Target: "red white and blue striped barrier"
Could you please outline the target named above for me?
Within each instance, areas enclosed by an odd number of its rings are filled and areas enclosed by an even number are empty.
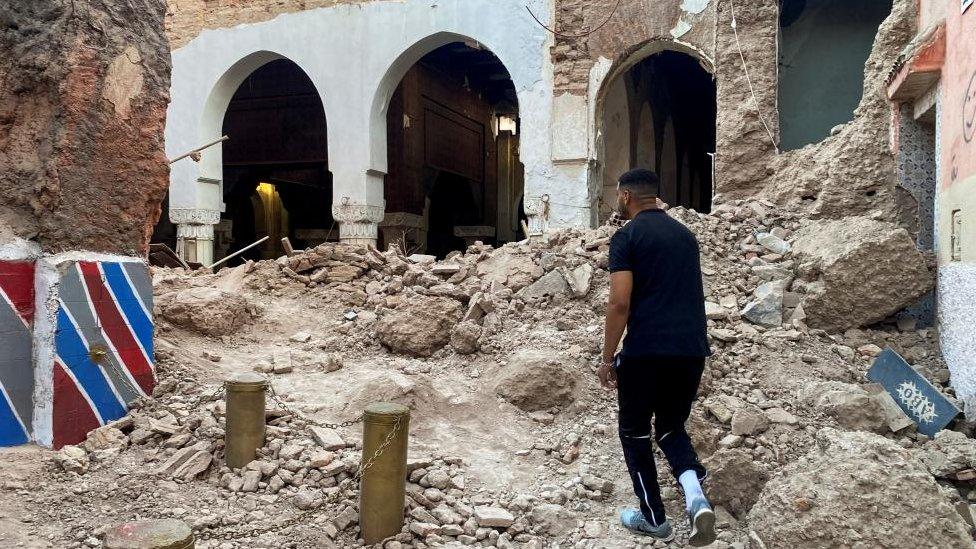
[[[33,431],[33,411],[34,373],[32,355],[32,330],[34,311],[34,263],[30,261],[0,261],[0,446],[23,444],[31,440]]]
[[[56,448],[83,441],[89,431],[125,415],[129,404],[138,398],[151,395],[154,384],[152,298],[152,288],[147,267],[138,261],[59,261],[42,259],[35,262],[0,261],[0,378],[0,446],[20,444],[33,440]]]

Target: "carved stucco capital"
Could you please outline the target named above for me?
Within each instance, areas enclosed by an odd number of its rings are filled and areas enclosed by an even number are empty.
[[[339,204],[332,207],[333,217],[339,224],[340,241],[356,244],[375,245],[378,237],[378,224],[383,220],[385,212],[385,206],[380,206],[360,204]]]
[[[203,209],[197,208],[171,208],[169,211],[169,218],[172,223],[179,224],[217,225],[220,221],[220,212],[216,210]]]
[[[385,206],[368,205],[364,204],[339,204],[332,206],[332,214],[334,219],[341,223],[370,223],[377,224],[383,220],[385,213]]]

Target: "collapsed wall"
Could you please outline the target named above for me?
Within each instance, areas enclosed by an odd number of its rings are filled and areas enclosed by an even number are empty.
[[[619,67],[635,61],[652,42],[660,45],[651,49],[694,50],[705,65],[711,65],[717,88],[715,192],[726,199],[766,198],[778,206],[819,217],[837,218],[881,212],[883,220],[897,222],[913,233],[917,206],[911,194],[898,185],[894,155],[889,148],[890,108],[884,90],[886,77],[901,50],[915,34],[915,1],[894,0],[891,11],[878,30],[864,69],[863,95],[849,122],[836,127],[822,140],[799,149],[779,152],[780,130],[779,102],[780,2],[773,0],[743,2],[695,1],[648,3],[636,0],[622,0],[614,13],[614,1],[556,0],[556,45],[552,51],[556,94],[602,96],[601,64]],[[612,13],[605,25],[598,26]]]
[[[0,214],[16,236],[38,242],[44,251],[55,252],[81,249],[126,255],[145,252],[168,182],[168,168],[163,153],[163,133],[169,85],[169,49],[162,28],[165,5],[162,0],[99,0],[81,3],[42,0],[6,3],[0,10],[0,58],[5,60],[4,77],[0,82],[0,163],[4,168],[0,180]]]
[[[0,315],[0,419],[0,446],[32,441],[59,446],[82,440],[89,430],[124,415],[129,403],[150,393],[154,382],[152,342],[151,292],[144,258],[168,183],[168,168],[162,144],[169,85],[169,47],[163,32],[164,2],[160,0],[102,0],[80,3],[41,1],[5,3],[0,9],[0,57],[6,61],[0,85],[0,195],[0,292],[6,305]]]

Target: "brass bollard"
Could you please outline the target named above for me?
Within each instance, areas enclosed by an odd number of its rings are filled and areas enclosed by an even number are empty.
[[[265,443],[265,399],[266,381],[262,376],[252,373],[243,373],[225,381],[226,401],[225,456],[227,467],[240,468],[255,459],[257,449]]]
[[[363,459],[364,466],[372,459],[372,463],[362,474],[360,496],[360,524],[362,536],[366,544],[373,544],[400,533],[404,518],[404,507],[409,417],[409,410],[406,406],[390,403],[373,403],[366,408],[364,416]],[[374,458],[377,450],[381,450],[380,455]],[[398,419],[400,425],[393,431]]]
[[[127,523],[114,527],[105,534],[103,549],[194,549],[195,545],[194,537],[191,530],[187,524],[181,521],[173,519],[162,519],[158,520],[144,520]]]

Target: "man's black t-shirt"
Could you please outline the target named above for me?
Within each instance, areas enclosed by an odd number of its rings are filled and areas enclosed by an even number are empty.
[[[703,357],[711,355],[706,336],[706,321],[698,241],[689,229],[659,209],[642,211],[613,235],[610,246],[609,268],[610,272],[629,271],[633,272],[633,285],[627,333],[622,352],[623,356],[674,356]]]

